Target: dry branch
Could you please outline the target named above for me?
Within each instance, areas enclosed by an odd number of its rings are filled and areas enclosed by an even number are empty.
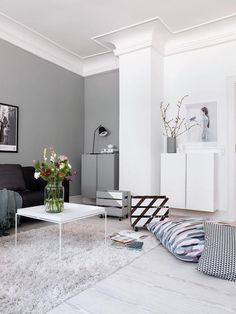
[[[162,101],[160,105],[161,114],[163,121],[165,131],[165,135],[168,137],[176,137],[183,134],[183,133],[187,132],[193,127],[198,125],[200,124],[195,123],[188,126],[185,118],[180,117],[181,110],[183,103],[184,99],[189,96],[188,95],[184,95],[176,104],[177,108],[177,112],[176,117],[169,120],[167,120],[167,115],[170,104],[167,104],[164,108],[164,105]],[[184,125],[184,129],[182,132],[181,130]]]

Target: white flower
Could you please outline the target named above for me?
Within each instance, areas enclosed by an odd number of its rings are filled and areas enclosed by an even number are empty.
[[[40,172],[35,172],[34,174],[34,178],[37,179],[40,177]]]
[[[56,156],[55,154],[51,156],[50,159],[51,162],[55,162]]]
[[[59,167],[61,169],[63,169],[65,166],[64,162],[63,164],[62,162]]]
[[[68,166],[71,170],[72,167],[68,162]]]
[[[47,150],[45,147],[43,151],[43,157],[45,163],[47,160]]]
[[[68,159],[68,157],[64,155],[61,155],[58,157],[60,161],[67,161]]]

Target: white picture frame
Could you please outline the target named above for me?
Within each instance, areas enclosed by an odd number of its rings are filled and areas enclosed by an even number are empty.
[[[209,148],[213,148],[217,146],[218,137],[217,130],[218,124],[217,120],[218,118],[217,101],[211,101],[209,102],[202,102],[196,103],[186,104],[186,121],[187,125],[197,124],[188,131],[186,135],[186,139],[185,146],[188,147],[194,147],[200,149]]]

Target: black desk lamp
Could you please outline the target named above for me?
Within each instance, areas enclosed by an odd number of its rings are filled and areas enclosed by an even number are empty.
[[[98,130],[98,132],[99,136],[103,137],[109,134],[108,133],[108,132],[104,126],[100,125],[94,130],[93,143],[93,147],[92,154],[94,154],[95,140],[96,131]]]

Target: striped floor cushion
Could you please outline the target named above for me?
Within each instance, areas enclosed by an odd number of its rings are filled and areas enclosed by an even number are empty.
[[[203,224],[206,219],[200,218],[185,218],[171,219],[167,218],[167,219],[158,222],[150,223],[147,227],[166,248],[175,256],[179,259],[184,261],[193,262],[198,262],[203,250],[204,246],[204,233]]]
[[[205,222],[204,226],[205,232],[205,247],[201,257],[198,265],[197,270],[206,274],[217,277],[222,279],[226,279],[232,281],[236,281],[236,227],[231,226],[218,223],[210,222]]]

